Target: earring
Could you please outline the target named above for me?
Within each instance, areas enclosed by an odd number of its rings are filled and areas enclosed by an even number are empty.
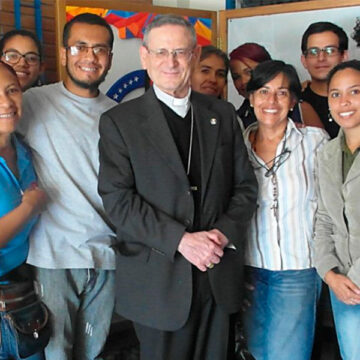
[[[329,122],[333,122],[333,121],[330,110],[331,110],[329,107],[328,116],[328,120]]]
[[[290,111],[293,111],[293,108],[290,108]]]

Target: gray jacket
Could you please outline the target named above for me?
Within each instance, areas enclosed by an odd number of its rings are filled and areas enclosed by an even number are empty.
[[[337,266],[341,273],[348,276],[356,285],[360,286],[360,157],[357,156],[344,183],[343,181],[341,137],[344,136],[341,130],[338,137],[327,143],[318,156],[318,211],[316,216],[315,231],[315,265],[322,279],[327,272]]]

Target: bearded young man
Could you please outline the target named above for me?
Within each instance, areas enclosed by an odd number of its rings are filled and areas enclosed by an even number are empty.
[[[23,122],[24,126],[21,130],[33,151],[34,163],[40,184],[48,193],[50,200],[30,239],[29,264],[33,265],[41,297],[50,310],[53,333],[49,344],[45,351],[46,358],[53,360],[90,360],[97,359],[103,348],[110,326],[114,300],[114,254],[111,247],[113,233],[108,225],[97,189],[98,157],[98,126],[100,114],[116,104],[97,89],[110,68],[112,57],[113,32],[104,19],[94,14],[80,14],[65,25],[61,53],[61,64],[66,67],[67,76],[63,82],[28,90],[24,96]]]

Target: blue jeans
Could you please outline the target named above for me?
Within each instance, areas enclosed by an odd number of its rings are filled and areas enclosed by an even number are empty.
[[[314,269],[278,271],[272,271],[251,267],[246,267],[246,281],[255,287],[254,291],[249,291],[247,295],[251,305],[244,315],[244,331],[248,344],[248,348],[257,360],[308,360],[311,356],[314,335],[316,314],[316,306],[321,286],[321,280]]]
[[[14,332],[13,327],[11,323],[3,312],[0,312],[0,360],[9,360],[7,359],[20,360],[21,359],[18,353],[16,336]],[[26,358],[26,360],[44,360],[43,351]]]
[[[347,360],[356,360],[360,359],[360,305],[348,305],[337,299],[335,294],[330,289],[330,294],[335,325],[342,359]]]
[[[111,270],[85,269],[54,269],[34,268],[40,298],[48,307],[51,315],[52,333],[49,344],[45,349],[46,360],[91,360],[98,359],[105,343],[109,332],[114,305],[115,272]]]

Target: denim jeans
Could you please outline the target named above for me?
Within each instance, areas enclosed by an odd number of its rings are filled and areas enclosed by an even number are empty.
[[[50,311],[52,328],[52,334],[49,344],[45,349],[46,360],[91,360],[98,359],[105,343],[109,332],[114,305],[115,272],[111,270],[85,269],[54,269],[34,268],[39,295]]]
[[[10,359],[17,360],[25,360],[20,358],[17,347],[17,340],[11,323],[3,312],[0,312],[0,360],[6,360]],[[43,351],[26,358],[26,360],[44,360]]]
[[[345,360],[360,360],[360,305],[348,305],[337,299],[335,294],[330,289],[330,294],[335,325],[339,345],[342,359]]]
[[[251,305],[244,315],[244,331],[250,351],[257,360],[308,360],[311,356],[314,335],[316,314],[316,305],[320,293],[321,281],[315,269],[276,271],[272,271],[251,267],[246,267],[246,281],[254,286],[254,291],[248,291],[248,298]]]

